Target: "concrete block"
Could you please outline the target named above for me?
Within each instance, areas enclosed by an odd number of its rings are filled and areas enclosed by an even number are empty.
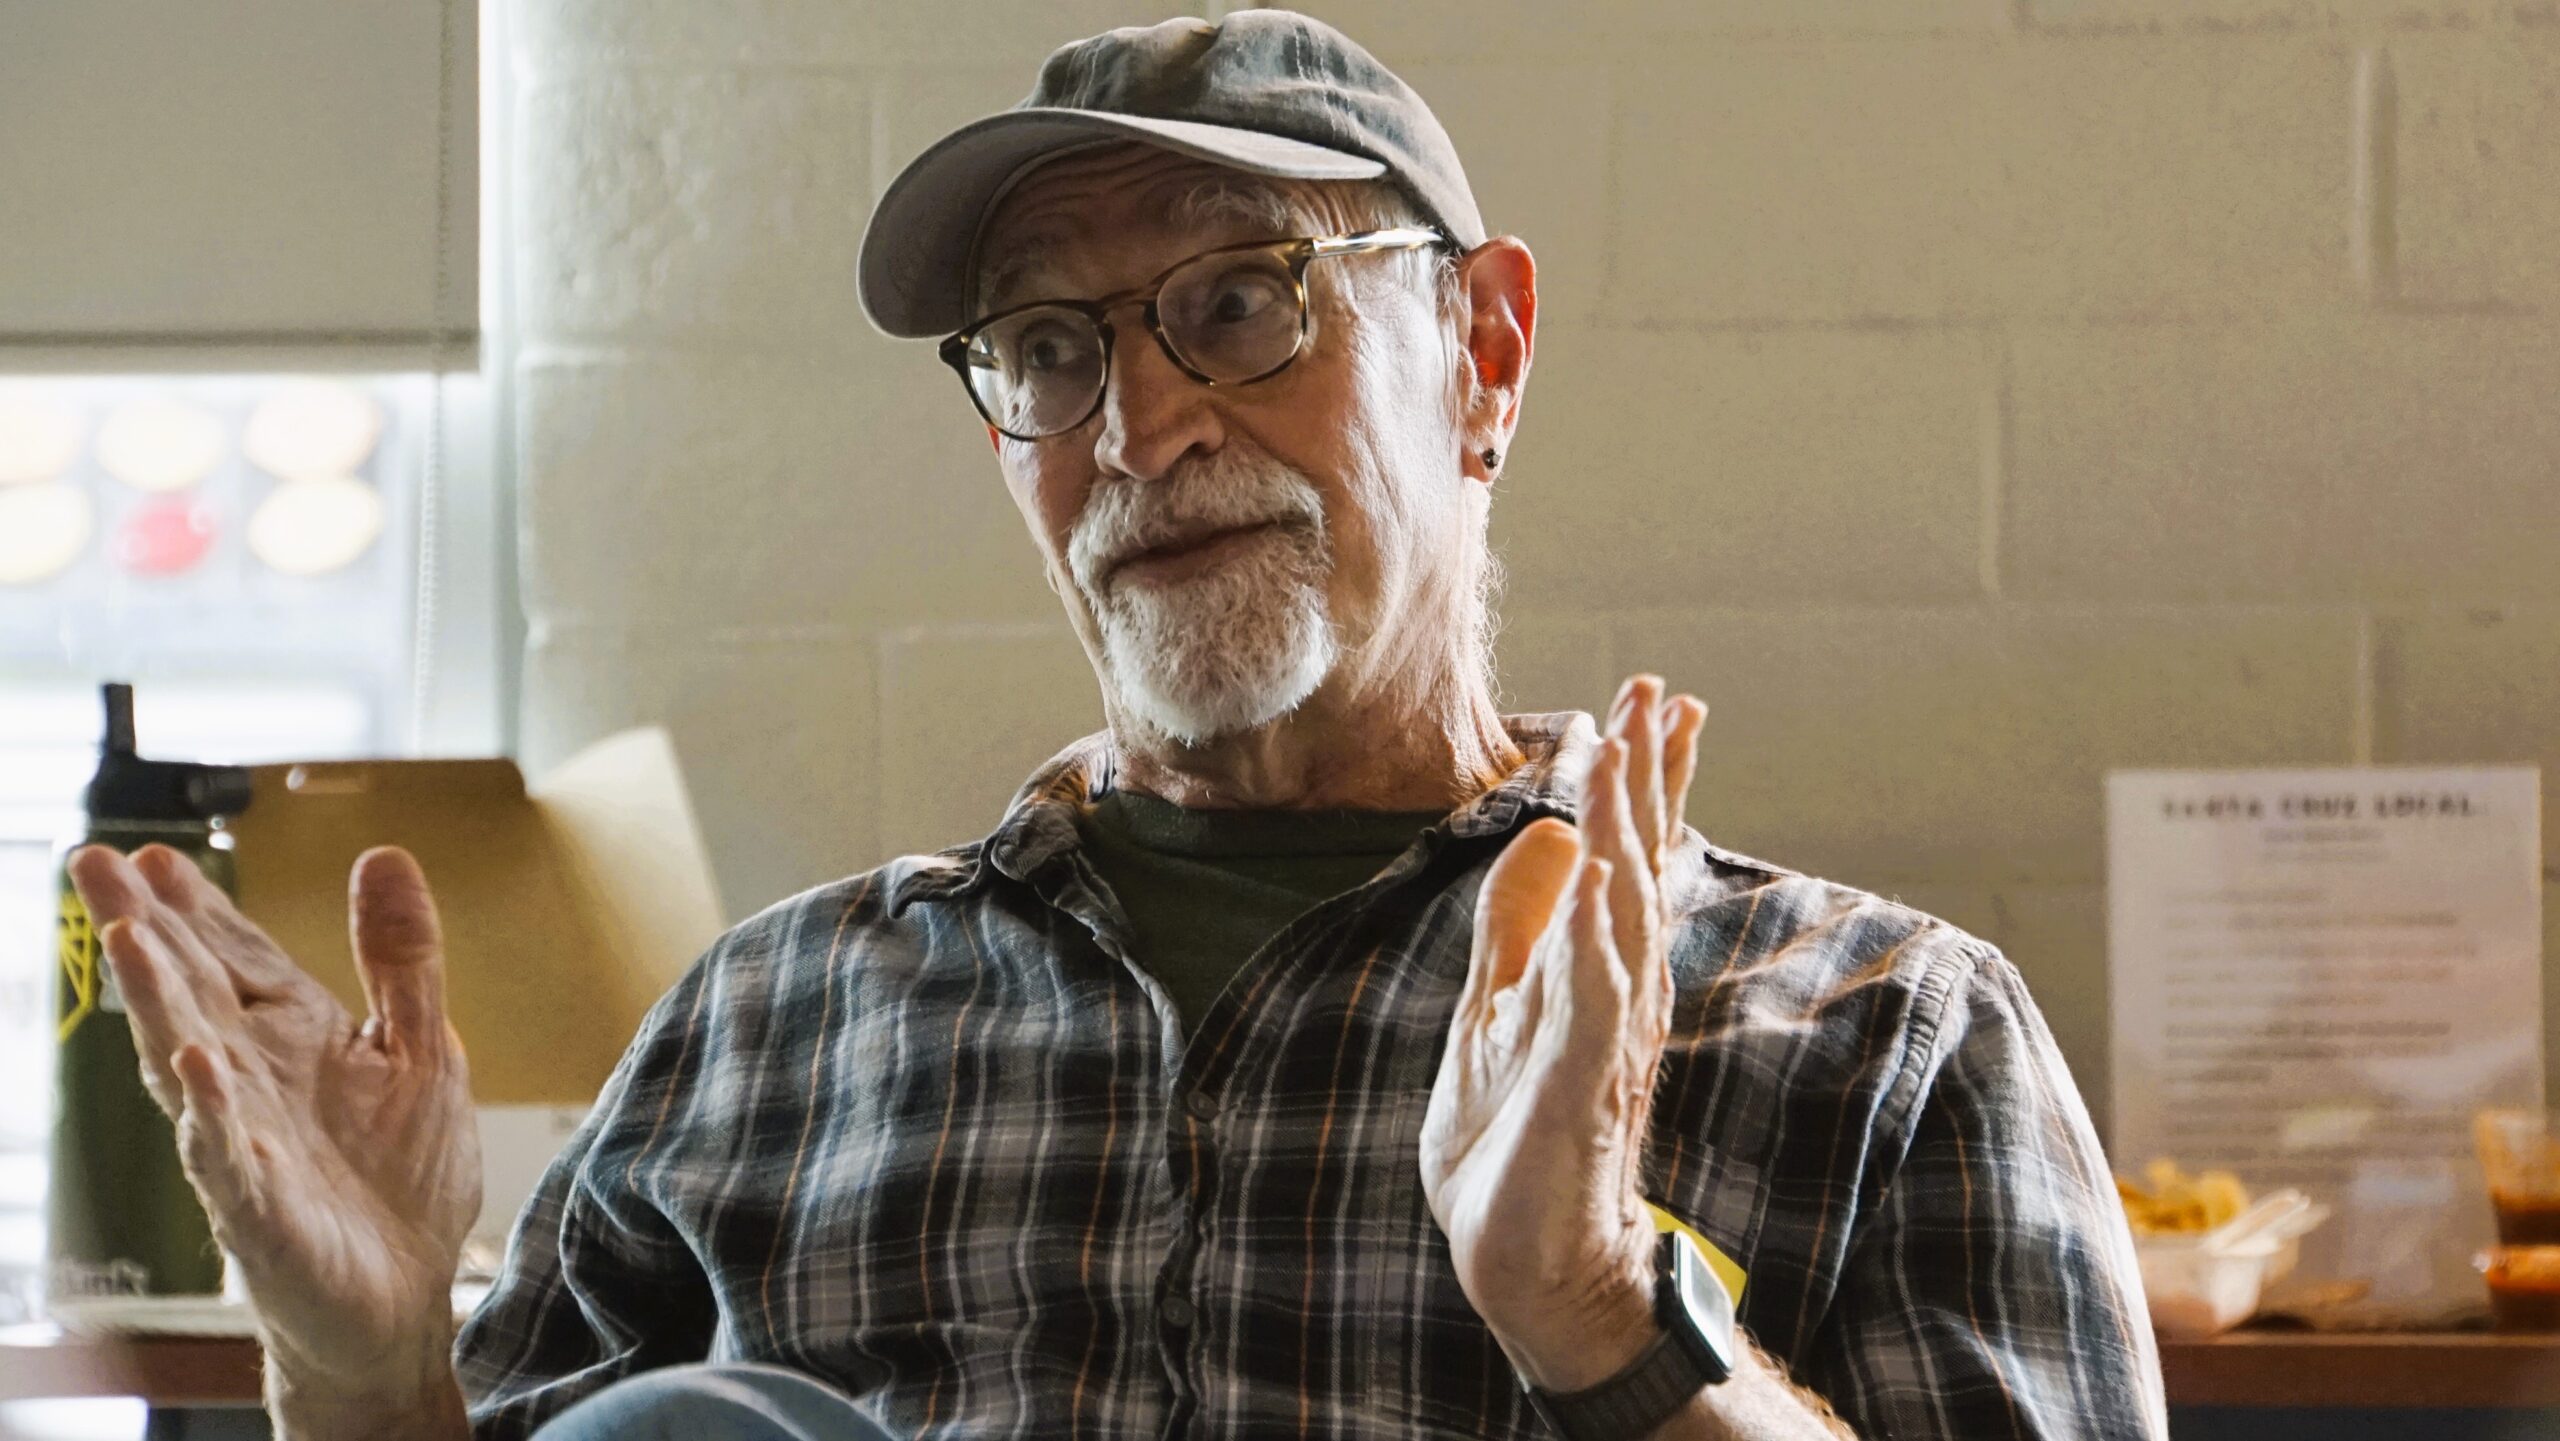
[[[2112,1107],[2110,1005],[2106,895],[2103,885],[2021,886],[2003,889],[1998,902],[2003,921],[1994,940],[2021,973],[2068,1066],[2102,1138],[2109,1135]],[[2115,1158],[2118,1169],[2131,1170],[2147,1158]]]
[[[1519,608],[1911,602],[1977,596],[1994,359],[1985,338],[1963,331],[1659,333],[1566,324],[1549,331],[1536,354],[1518,442],[1498,488],[1492,519]]]
[[[823,346],[867,330],[854,289],[855,260],[871,197],[871,99],[860,81],[832,73],[729,73],[712,75],[601,73],[536,86],[520,102],[518,283],[525,336],[535,342],[597,337],[724,341],[765,347]]]
[[[2495,23],[2508,7],[2499,0],[2027,0],[2026,23],[2043,30],[2220,34],[2238,31],[2319,33],[2340,30],[2469,28]]]
[[[2388,46],[2398,97],[2397,231],[2399,295],[2420,303],[2553,305],[2560,297],[2560,114],[2560,31],[2400,38]]]
[[[815,5],[804,0],[744,0],[717,6],[692,5],[684,0],[523,0],[512,12],[512,36],[519,65],[533,76],[604,65],[691,63],[705,65],[748,63],[800,56],[833,56],[840,63],[860,46],[852,7]]]
[[[1667,60],[1621,75],[1613,313],[1624,319],[1736,323],[1896,321],[1990,314],[2210,314],[2347,291],[2347,60],[2342,50],[2291,42],[2130,39],[2105,43],[1944,39],[1890,45],[1772,44]]]
[[[867,336],[855,358],[821,362],[683,353],[595,357],[529,356],[521,373],[521,560],[526,608],[533,617],[621,624],[838,624],[873,630],[938,618],[1030,618],[1056,613],[1029,538],[958,384],[926,351]]]
[[[1453,139],[1489,231],[1519,236],[1538,261],[1540,315],[1550,321],[1590,316],[1601,304],[1608,277],[1608,155],[1612,141],[1610,72],[1598,64],[1475,64],[1434,62],[1399,71],[1432,108]]]
[[[1063,617],[1050,624],[916,628],[881,639],[881,848],[888,854],[934,851],[983,837],[997,825],[1011,796],[1037,767],[1076,739],[1103,728],[1098,682]]]
[[[1872,890],[1949,878],[1996,889],[2019,880],[2095,884],[2103,874],[2103,778],[2109,768],[2334,764],[2351,760],[2358,661],[2357,623],[2352,613],[2269,609],[2202,613],[1968,609],[1919,611],[1697,612],[1622,616],[1614,644],[1619,665],[1654,670],[1710,703],[1691,820],[1710,836],[1747,853]]]
[[[2007,243],[1991,89],[2003,83],[2000,44],[1987,40],[1945,40],[1882,45],[1786,43],[1667,55],[1625,68],[1618,77],[1619,143],[1614,153],[1614,313],[1630,321],[1790,321],[1975,314],[1990,309],[1996,292],[1989,272]]]
[[[867,637],[841,630],[682,631],[542,626],[529,637],[525,657],[522,754],[533,776],[590,741],[631,725],[656,724],[670,731],[732,922],[797,891],[876,865],[875,716],[872,649]]]
[[[2125,316],[2263,313],[2343,301],[2359,294],[2347,251],[2353,203],[2350,134],[2352,58],[2344,45],[2279,37],[2025,41],[2003,55],[1986,100],[1997,109],[1991,161],[2001,169],[2005,235],[1985,286],[2007,313]]]
[[[990,3],[937,7],[886,0],[750,0],[708,7],[679,0],[527,0],[514,24],[518,57],[533,71],[604,64],[897,66],[984,63],[1013,67],[1025,92],[1041,59],[1056,46],[1117,26],[1151,24],[1168,17],[1167,8],[1113,0],[1066,0],[1053,4]],[[1447,59],[1514,61],[1525,55],[1603,58],[1648,44],[1789,35],[1904,35],[2001,29],[2009,21],[2009,0],[1723,0],[1681,7],[1625,0],[1570,7],[1520,0],[1494,5],[1446,0],[1347,0],[1290,6],[1336,25],[1397,70]],[[1223,15],[1249,6],[1212,3],[1196,9]]]
[[[518,52],[533,69],[602,64],[667,64],[898,65],[974,59],[1020,67],[1022,92],[1028,90],[1038,63],[1056,46],[1119,25],[1152,23],[1167,17],[1164,8],[1121,0],[1052,0],[1048,3],[915,4],[905,0],[746,0],[709,6],[689,0],[527,0],[516,23]]]
[[[2418,611],[2383,618],[2376,623],[2374,758],[2378,764],[2536,764],[2543,773],[2543,850],[2547,872],[2560,879],[2560,612],[2546,607],[2511,611]]]
[[[1562,614],[1511,614],[1508,607],[1496,649],[1501,673],[1501,706],[1506,713],[1579,710],[1598,715],[1604,714],[1623,676],[1615,671],[1611,654],[1609,624],[1603,617]]]
[[[2009,22],[2008,0],[1711,0],[1671,6],[1646,0],[1599,0],[1574,6],[1519,0],[1490,4],[1454,0],[1327,0],[1284,7],[1315,15],[1345,31],[1398,71],[1442,59],[1513,59],[1522,55],[1603,57],[1656,50],[1667,45],[1794,35],[1895,36],[1999,30]]]
[[[942,137],[965,124],[1011,107],[1031,90],[1037,68],[1014,65],[917,65],[892,69],[875,77],[875,191],[884,191],[905,165]]]
[[[2006,594],[2073,600],[2401,600],[2490,603],[2560,594],[2560,565],[2553,564],[2555,458],[2560,458],[2560,348],[2547,321],[2529,316],[2314,316],[2283,324],[2193,328],[2025,329],[2015,335],[2014,452],[2005,532]]]

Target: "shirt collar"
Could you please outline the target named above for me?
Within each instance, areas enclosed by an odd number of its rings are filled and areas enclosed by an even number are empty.
[[[981,841],[904,869],[890,884],[889,905],[893,912],[916,900],[957,896],[978,886],[997,873],[1024,884],[1056,858],[1078,846],[1077,817],[1091,800],[1112,788],[1116,751],[1106,730],[1077,740],[1037,769],[1020,787],[995,830]],[[1565,711],[1504,716],[1501,723],[1527,759],[1500,782],[1438,823],[1453,837],[1474,838],[1504,835],[1543,815],[1573,820],[1576,797],[1597,747],[1597,725],[1587,712]]]

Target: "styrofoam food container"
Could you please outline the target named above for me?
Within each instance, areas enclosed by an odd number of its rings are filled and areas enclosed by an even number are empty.
[[[2135,1244],[2154,1329],[2165,1338],[2202,1340],[2234,1327],[2254,1314],[2266,1286],[2290,1269],[2299,1241],[2261,1238],[2226,1246],[2209,1244],[2200,1236],[2141,1236]]]

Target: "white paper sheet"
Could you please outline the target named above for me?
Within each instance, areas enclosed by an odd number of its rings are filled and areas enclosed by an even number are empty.
[[[481,1106],[477,1110],[483,1174],[483,1205],[470,1237],[500,1251],[514,1221],[539,1184],[540,1178],[583,1120],[588,1108],[581,1106]]]
[[[2256,1191],[2294,1185],[2336,1208],[2336,1218],[2306,1241],[2291,1296],[2363,1290],[2364,1300],[2335,1314],[2380,1323],[2445,1319],[2486,1307],[2472,1255],[2493,1238],[2492,1218],[2470,1145],[2469,1114],[2479,1105],[2540,1105],[2543,1091],[2538,770],[2528,767],[2113,772],[2107,784],[2115,1164],[2130,1174],[2154,1157],[2234,1170]]]

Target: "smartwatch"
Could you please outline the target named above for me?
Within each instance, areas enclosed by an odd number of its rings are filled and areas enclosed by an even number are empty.
[[[1664,1334],[1619,1373],[1591,1387],[1559,1394],[1523,1384],[1532,1410],[1566,1441],[1620,1441],[1645,1436],[1684,1407],[1702,1388],[1723,1382],[1734,1373],[1737,1348],[1735,1302],[1694,1239],[1680,1229],[1664,1230],[1657,1242],[1654,1315]]]

